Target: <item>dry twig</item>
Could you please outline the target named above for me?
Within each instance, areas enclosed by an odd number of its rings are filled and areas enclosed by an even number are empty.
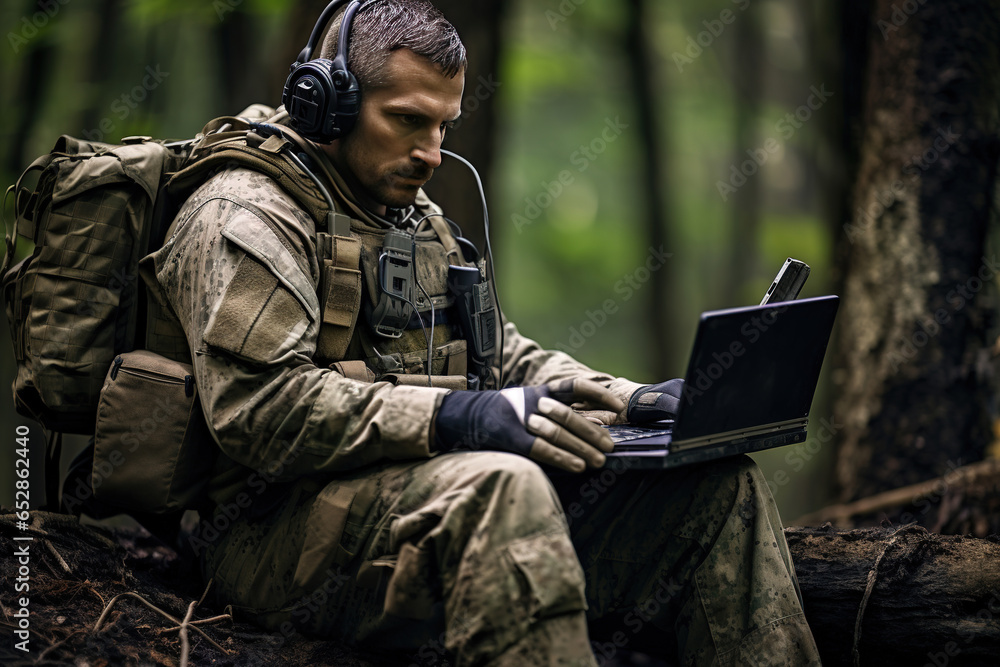
[[[181,645],[180,667],[187,667],[190,648],[188,638],[188,625],[193,615],[194,610],[199,602],[192,601],[189,605],[185,616],[179,630]]]
[[[133,592],[126,592],[118,595],[113,598],[102,613],[94,627],[93,631],[97,632],[115,604],[120,598],[127,597],[134,597],[153,610],[175,623],[182,626],[183,622],[170,614],[162,610],[146,600],[138,594]],[[199,628],[196,626],[191,626],[194,630],[200,634],[211,644],[224,654],[229,656],[229,651],[222,647]]]
[[[70,567],[60,553],[56,549],[49,540],[41,540],[56,559],[66,573],[71,573],[72,571]]]

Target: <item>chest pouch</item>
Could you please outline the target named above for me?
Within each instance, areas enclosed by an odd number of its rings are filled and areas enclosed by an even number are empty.
[[[369,321],[373,331],[380,336],[390,338],[399,338],[405,330],[413,312],[414,283],[413,260],[413,237],[407,233],[391,228],[386,234],[377,267],[378,293],[376,303],[370,310]]]

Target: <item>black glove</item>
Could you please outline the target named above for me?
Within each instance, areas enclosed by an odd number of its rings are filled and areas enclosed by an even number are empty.
[[[436,443],[440,451],[469,450],[488,450],[512,452],[573,472],[581,472],[589,465],[600,468],[605,462],[604,453],[612,451],[614,444],[608,432],[575,412],[569,405],[578,403],[619,412],[623,407],[621,401],[601,385],[587,379],[560,380],[539,386],[510,388],[498,391],[453,391],[445,396],[435,419]]]
[[[627,411],[627,419],[629,423],[643,423],[675,418],[679,408],[683,385],[683,379],[672,379],[665,382],[652,385],[647,385],[635,391],[630,398]]]

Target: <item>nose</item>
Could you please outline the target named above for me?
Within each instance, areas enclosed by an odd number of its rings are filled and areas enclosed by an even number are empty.
[[[441,157],[440,148],[443,142],[443,132],[439,130],[435,130],[430,133],[421,140],[413,149],[410,154],[411,159],[422,162],[432,169],[439,167],[441,163]]]

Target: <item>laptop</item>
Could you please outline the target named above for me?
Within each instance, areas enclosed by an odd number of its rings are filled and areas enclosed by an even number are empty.
[[[616,443],[604,466],[616,469],[664,469],[803,442],[806,437],[809,412],[839,303],[837,295],[702,313],[689,362],[676,419],[641,425],[616,425],[607,427]]]

